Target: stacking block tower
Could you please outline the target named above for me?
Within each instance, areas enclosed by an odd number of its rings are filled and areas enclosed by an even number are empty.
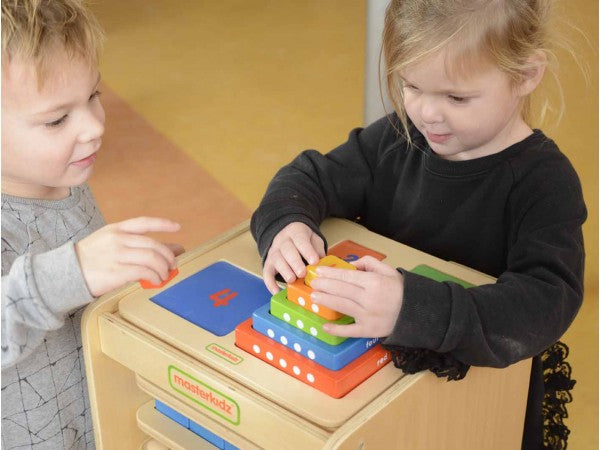
[[[315,266],[307,265],[307,276],[288,284],[287,288],[272,296],[270,303],[262,306],[255,310],[251,317],[236,327],[235,335],[236,345],[278,369],[334,398],[341,398],[370,376],[391,361],[389,353],[379,344],[378,338],[345,338],[326,333],[322,328],[324,323],[351,324],[354,319],[339,312],[311,302],[312,282],[316,276],[316,266],[329,266],[349,270],[357,270],[353,265],[337,256],[330,254],[323,258]]]

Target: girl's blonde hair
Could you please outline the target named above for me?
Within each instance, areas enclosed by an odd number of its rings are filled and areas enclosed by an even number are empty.
[[[549,47],[550,35],[549,19],[551,14],[552,0],[392,0],[386,11],[382,49],[387,69],[386,77],[388,89],[394,107],[407,131],[407,120],[404,108],[402,84],[399,75],[408,67],[442,50],[448,51],[448,72],[468,76],[469,70],[476,69],[479,64],[491,63],[507,74],[514,84],[519,83],[532,68],[533,57],[541,51],[545,54],[550,70],[554,73],[555,58]],[[526,121],[530,121],[530,99],[526,98],[522,106],[521,113]]]
[[[5,62],[18,58],[34,64],[38,81],[38,86],[42,86],[46,74],[57,51],[65,51],[69,57],[82,57],[91,65],[97,65],[104,36],[103,30],[94,16],[86,7],[82,0],[2,0],[2,65],[4,70]]]

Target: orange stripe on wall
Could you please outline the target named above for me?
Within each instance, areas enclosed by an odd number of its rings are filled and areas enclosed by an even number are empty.
[[[90,184],[107,222],[114,222],[142,215],[166,217],[179,222],[183,227],[178,233],[160,238],[164,241],[181,243],[188,250],[249,218],[251,211],[201,167],[161,134],[148,122],[131,108],[108,87],[102,85],[102,102],[106,111],[106,130]]]

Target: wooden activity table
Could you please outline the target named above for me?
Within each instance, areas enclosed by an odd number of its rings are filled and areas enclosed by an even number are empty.
[[[269,365],[235,345],[234,332],[218,336],[174,314],[148,299],[217,261],[225,261],[260,277],[261,262],[246,222],[210,242],[177,257],[179,274],[163,288],[143,290],[137,282],[103,296],[87,308],[82,319],[82,336],[96,444],[100,450],[149,448],[199,449],[215,447],[154,409],[154,399],[159,400],[235,446],[244,449],[316,449],[325,448],[354,449],[520,449],[530,369],[530,359],[502,369],[472,367],[464,380],[448,382],[428,372],[408,375],[388,364],[340,399],[335,399]],[[354,222],[329,218],[321,226],[330,246],[348,239],[385,255],[385,263],[409,270],[422,263],[474,285],[493,283],[494,279],[455,263],[442,260],[371,232]]]

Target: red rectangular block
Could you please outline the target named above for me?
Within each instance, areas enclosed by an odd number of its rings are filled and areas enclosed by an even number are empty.
[[[235,330],[235,341],[237,346],[284,372],[334,398],[341,398],[369,377],[391,361],[391,355],[379,344],[373,347],[340,370],[334,371],[322,366],[279,343],[253,330],[251,317],[237,326]]]

